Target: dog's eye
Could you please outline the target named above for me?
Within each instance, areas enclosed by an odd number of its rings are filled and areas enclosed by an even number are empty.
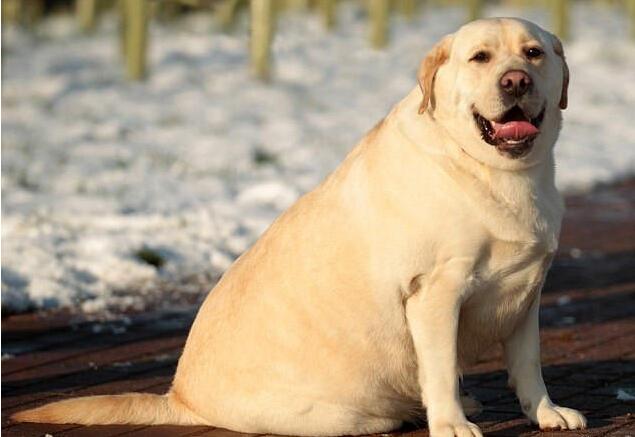
[[[487,63],[490,59],[490,54],[484,51],[478,51],[470,58],[470,62],[471,61],[479,63]]]
[[[536,47],[532,47],[525,50],[525,54],[528,59],[536,59],[541,57],[544,53],[541,49]]]

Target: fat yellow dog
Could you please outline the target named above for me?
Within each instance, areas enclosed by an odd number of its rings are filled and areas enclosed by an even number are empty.
[[[564,205],[555,187],[553,148],[561,126],[561,110],[567,107],[568,70],[559,39],[535,25],[519,19],[487,19],[473,22],[442,39],[421,62],[418,85],[365,137],[327,179],[278,218],[253,247],[235,262],[204,302],[191,329],[170,390],[164,395],[132,393],[65,400],[16,414],[14,420],[53,423],[210,425],[248,433],[329,436],[388,432],[419,416],[425,408],[431,436],[482,436],[478,427],[466,419],[465,407],[473,411],[478,403],[458,393],[461,371],[495,343],[503,343],[510,382],[527,417],[542,428],[584,429],[586,419],[577,411],[555,405],[550,399],[541,374],[538,315],[541,287],[557,245]]]

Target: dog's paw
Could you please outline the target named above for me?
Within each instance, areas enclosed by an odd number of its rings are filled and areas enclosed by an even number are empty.
[[[586,428],[586,418],[579,412],[573,409],[551,405],[546,405],[539,407],[536,413],[538,426],[539,425],[540,429],[556,429],[567,430],[582,429]]]
[[[483,437],[482,433],[477,425],[467,421],[456,423],[438,423],[434,425],[430,425],[430,437]]]
[[[469,395],[465,394],[460,397],[462,407],[465,415],[469,417],[478,415],[483,411],[483,407],[481,403],[476,399]]]

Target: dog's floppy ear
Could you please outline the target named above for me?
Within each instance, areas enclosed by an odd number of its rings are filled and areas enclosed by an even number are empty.
[[[555,53],[560,57],[562,62],[563,76],[561,96],[559,106],[562,109],[566,109],[568,105],[568,97],[569,75],[569,69],[565,57],[562,42],[554,35],[552,35],[553,42],[554,48]]]
[[[431,101],[435,76],[438,69],[441,65],[445,63],[449,56],[453,35],[448,35],[434,46],[421,63],[418,72],[418,82],[423,94],[423,98],[418,112],[420,114],[424,113]]]

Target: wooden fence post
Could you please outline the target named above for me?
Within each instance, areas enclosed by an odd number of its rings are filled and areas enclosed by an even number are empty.
[[[21,23],[28,27],[32,27],[41,19],[44,13],[44,0],[20,0],[20,4],[19,9]],[[4,0],[1,5],[4,7]]]
[[[626,5],[629,24],[630,27],[629,32],[631,39],[635,40],[635,0],[626,0]]]
[[[286,8],[294,10],[304,11],[308,9],[310,5],[308,0],[286,0],[284,1]]]
[[[531,0],[505,0],[505,5],[509,7],[514,7],[518,8],[525,7],[529,6],[532,2]],[[532,3],[536,3],[535,1]]]
[[[370,38],[372,47],[379,49],[385,47],[387,43],[389,12],[389,4],[388,0],[367,0],[369,7],[369,13],[371,25]]]
[[[94,31],[96,23],[97,11],[97,0],[76,0],[76,13],[80,29],[84,32],[90,32]]]
[[[161,1],[159,2],[153,2],[153,8],[151,16],[152,16],[163,22],[168,22],[176,18],[179,14],[181,10],[181,4],[176,2],[168,1]]]
[[[147,40],[149,4],[147,0],[120,0],[121,13],[122,49],[126,70],[126,75],[129,79],[138,80],[142,79],[146,73]]]
[[[214,10],[214,15],[217,21],[223,30],[227,30],[233,26],[238,6],[239,0],[221,0],[216,6]]]
[[[397,4],[398,9],[403,15],[407,21],[413,21],[417,8],[418,4],[418,0],[399,0]]]
[[[270,71],[271,43],[273,38],[274,26],[274,7],[273,0],[251,0],[250,4],[251,22],[250,47],[251,65],[253,74],[259,79],[266,80],[270,79]]]
[[[467,0],[467,7],[468,11],[467,12],[468,22],[478,19],[482,17],[483,5],[483,0]]]
[[[3,0],[1,5],[2,21],[3,24],[9,24],[16,25],[20,23],[21,15],[21,9],[23,5],[22,0]]]
[[[319,7],[324,25],[328,30],[334,27],[336,19],[336,0],[319,0]]]
[[[551,3],[553,8],[552,12],[552,16],[553,28],[555,34],[559,37],[564,40],[568,39],[570,35],[569,26],[569,15],[570,9],[568,0],[553,0]]]

